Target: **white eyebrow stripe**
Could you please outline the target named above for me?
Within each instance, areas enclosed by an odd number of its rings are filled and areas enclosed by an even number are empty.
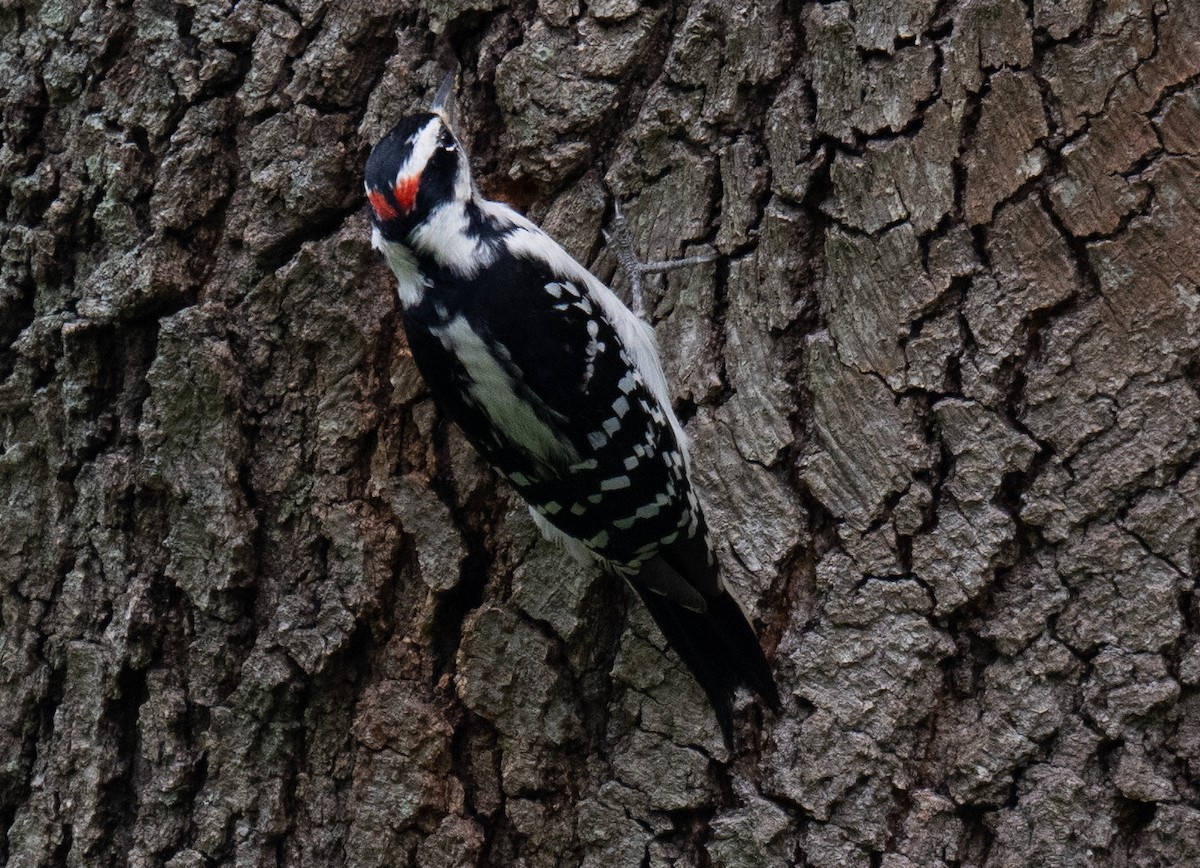
[[[412,143],[412,151],[396,176],[396,182],[403,178],[419,175],[433,155],[439,143],[442,124],[439,118],[434,117],[414,136],[409,139]]]

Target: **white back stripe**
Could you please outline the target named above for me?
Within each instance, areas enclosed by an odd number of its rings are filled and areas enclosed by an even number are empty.
[[[538,463],[551,468],[565,467],[581,460],[574,448],[538,417],[531,406],[515,393],[513,380],[497,361],[487,345],[460,314],[445,326],[433,330],[445,348],[454,354],[465,369],[470,380],[469,392],[495,426],[512,442],[526,451]]]

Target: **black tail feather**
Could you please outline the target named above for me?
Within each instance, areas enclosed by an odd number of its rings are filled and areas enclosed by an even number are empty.
[[[774,711],[781,709],[778,690],[758,639],[737,601],[725,590],[706,598],[707,608],[704,612],[693,611],[662,595],[641,587],[635,579],[633,584],[660,630],[705,692],[715,712],[728,748],[733,748],[732,702],[736,689],[742,685],[757,694]]]

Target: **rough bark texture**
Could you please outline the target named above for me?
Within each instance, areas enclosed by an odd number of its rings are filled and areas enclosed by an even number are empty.
[[[1186,0],[703,0],[643,6],[632,0],[285,2],[37,0],[1,11],[0,284],[0,860],[11,866],[777,866],[1200,865],[1200,197],[1200,4]],[[614,270],[600,234],[616,194],[648,259],[715,249],[722,258],[650,287],[653,318],[687,426],[725,571],[761,628],[786,698],[782,716],[742,707],[738,753],[728,756],[701,693],[624,590],[539,540],[522,506],[438,416],[406,354],[390,275],[370,251],[359,176],[369,145],[401,114],[425,104],[449,55],[464,64],[460,112],[485,191],[526,209],[605,278]]]

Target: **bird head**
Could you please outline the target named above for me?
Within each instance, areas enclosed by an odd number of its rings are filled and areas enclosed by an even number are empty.
[[[445,203],[470,200],[473,190],[468,157],[454,134],[448,102],[453,76],[443,83],[430,112],[404,117],[373,149],[368,159],[365,172],[365,186],[374,225],[387,240],[401,242],[436,209]]]

